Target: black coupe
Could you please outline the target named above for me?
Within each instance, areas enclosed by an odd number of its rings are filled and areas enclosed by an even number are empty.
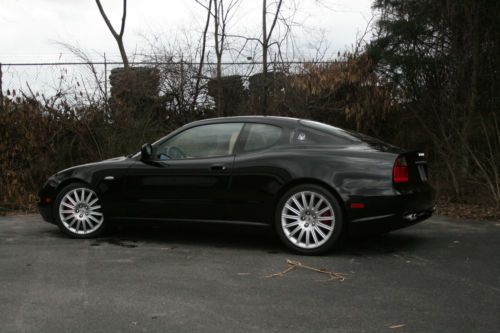
[[[74,167],[61,171],[50,177],[39,194],[39,210],[46,221],[56,224],[67,235],[77,238],[98,237],[112,220],[159,220],[249,223],[272,225],[285,245],[296,252],[304,254],[319,254],[329,250],[349,227],[365,225],[392,230],[413,224],[431,216],[433,211],[433,191],[428,182],[426,157],[423,152],[406,151],[367,136],[309,120],[278,117],[249,116],[211,119],[194,122],[180,128],[153,144],[146,144],[134,155]]]

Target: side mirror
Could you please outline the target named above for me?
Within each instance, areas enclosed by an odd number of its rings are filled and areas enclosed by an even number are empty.
[[[151,159],[153,152],[153,148],[151,144],[147,143],[145,144],[143,144],[141,148],[141,160],[143,161],[147,161]]]

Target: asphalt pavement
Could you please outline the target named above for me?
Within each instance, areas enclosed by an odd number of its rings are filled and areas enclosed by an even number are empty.
[[[93,240],[66,239],[55,226],[46,223],[37,215],[0,217],[0,332],[11,332],[317,332],[500,332],[500,222],[456,220],[437,216],[412,227],[381,236],[357,237],[350,239],[342,249],[323,257],[304,257],[291,254],[284,249],[270,230],[263,227],[187,224],[124,224],[116,227],[106,237]],[[294,268],[282,276],[268,277],[287,268],[287,258],[314,268],[346,273],[346,279],[328,281],[328,274],[302,268]]]

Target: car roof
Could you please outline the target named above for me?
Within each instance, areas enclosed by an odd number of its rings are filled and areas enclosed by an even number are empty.
[[[238,116],[222,117],[205,119],[192,122],[185,125],[186,126],[206,124],[215,123],[240,122],[253,122],[273,124],[278,124],[292,126],[296,126],[298,122],[299,118],[272,116],[252,115],[247,116]]]

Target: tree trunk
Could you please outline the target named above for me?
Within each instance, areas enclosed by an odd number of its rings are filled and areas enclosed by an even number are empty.
[[[262,74],[263,81],[261,101],[261,111],[263,115],[267,115],[267,106],[268,100],[267,102],[268,92],[268,66],[267,62],[268,58],[268,50],[269,44],[268,46],[267,25],[267,1],[263,0],[262,15],[262,33],[263,37],[262,44]]]
[[[215,23],[214,30],[216,60],[217,61],[216,68],[217,95],[216,102],[217,111],[220,116],[225,116],[223,96],[222,85],[222,79],[221,81],[222,73],[222,64],[221,66],[223,49],[224,45],[219,41],[219,34],[220,24],[219,9],[220,1],[218,4],[218,0],[214,0],[214,25]]]
[[[117,42],[122,60],[124,68],[125,69],[129,69],[129,64],[128,59],[124,46],[123,40],[124,39],[121,38],[117,39]]]
[[[202,41],[200,58],[195,85],[193,97],[190,110],[193,114],[194,113],[200,88],[200,85],[205,56],[206,46],[207,35],[210,23],[211,12],[212,4],[213,0],[209,0],[209,6],[207,11],[207,15],[206,22],[203,34]]]

